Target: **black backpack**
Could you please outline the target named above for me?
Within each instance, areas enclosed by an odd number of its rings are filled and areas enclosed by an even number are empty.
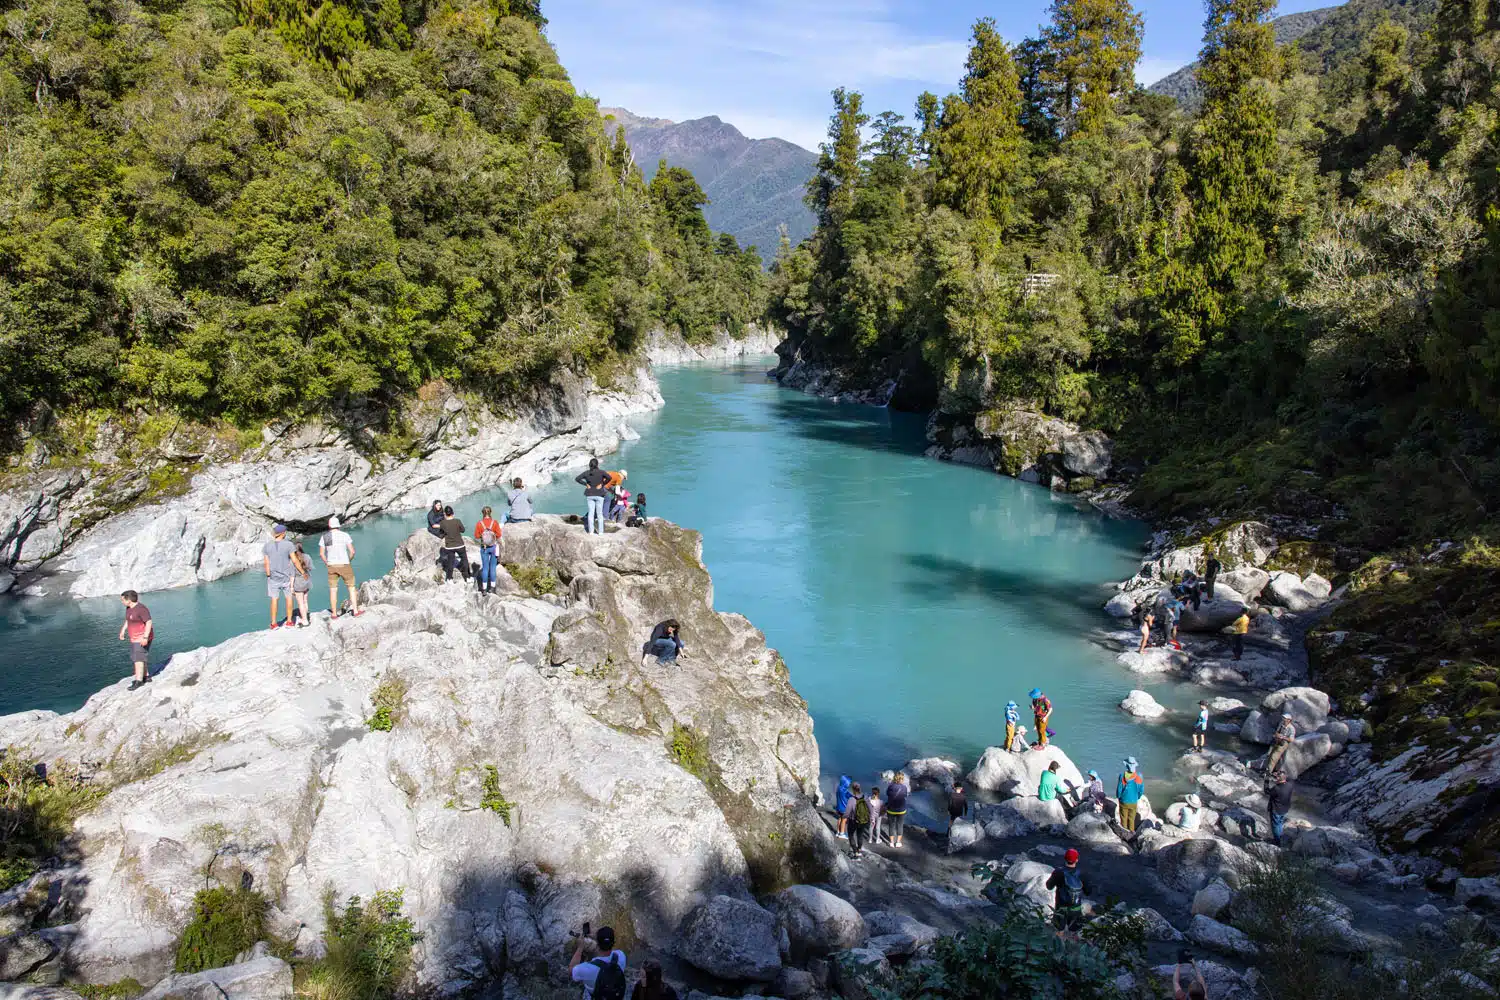
[[[612,954],[607,960],[598,958],[591,961],[599,970],[592,992],[593,1000],[625,1000],[627,986],[625,973]]]
[[[1062,870],[1063,882],[1060,894],[1061,898],[1060,903],[1063,908],[1077,908],[1082,906],[1084,898],[1083,884],[1080,872],[1075,868],[1070,869],[1066,868]]]

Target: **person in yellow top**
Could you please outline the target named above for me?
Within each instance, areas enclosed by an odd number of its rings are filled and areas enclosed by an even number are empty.
[[[1232,640],[1233,659],[1237,661],[1241,659],[1244,648],[1245,637],[1249,630],[1251,622],[1248,606],[1242,606],[1240,615],[1230,627]]]

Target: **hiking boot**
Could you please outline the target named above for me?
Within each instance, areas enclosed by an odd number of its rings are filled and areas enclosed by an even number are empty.
[[[133,680],[131,684],[128,686],[128,690],[133,692],[143,686],[142,682],[138,680]]]

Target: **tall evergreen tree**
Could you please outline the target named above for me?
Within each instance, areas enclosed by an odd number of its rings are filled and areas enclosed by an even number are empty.
[[[1128,0],[1054,0],[1050,10],[1052,22],[1043,37],[1051,54],[1046,70],[1059,90],[1058,116],[1065,133],[1101,127],[1112,112],[1115,99],[1133,88],[1135,66],[1140,57],[1143,21]]]
[[[862,148],[861,130],[870,120],[863,110],[863,94],[837,87],[832,94],[835,109],[828,130],[828,142],[822,144],[816,175],[809,181],[806,201],[822,225],[837,226],[847,216],[860,175],[860,159]]]
[[[1011,219],[1025,172],[1026,148],[1020,124],[1021,99],[1019,78],[1011,50],[1001,37],[993,19],[977,21],[960,95],[951,96],[945,101],[935,157],[938,172],[937,193],[939,200],[970,217],[993,219],[1003,225]]]

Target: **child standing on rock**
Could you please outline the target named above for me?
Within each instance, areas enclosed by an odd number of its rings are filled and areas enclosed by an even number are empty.
[[[1207,701],[1200,701],[1198,717],[1193,730],[1192,737],[1193,743],[1191,752],[1204,752],[1206,745],[1206,735],[1209,724],[1209,713]]]
[[[1033,688],[1030,694],[1036,728],[1036,743],[1032,744],[1034,749],[1045,749],[1048,745],[1049,731],[1047,726],[1052,710],[1052,704],[1040,688]]]
[[[881,798],[878,783],[872,783],[869,799],[871,811],[871,843],[878,846],[881,842],[884,823],[884,804]]]
[[[1018,706],[1015,701],[1008,701],[1006,709],[1006,722],[1005,749],[1009,752],[1016,752],[1014,745],[1020,718]]]

